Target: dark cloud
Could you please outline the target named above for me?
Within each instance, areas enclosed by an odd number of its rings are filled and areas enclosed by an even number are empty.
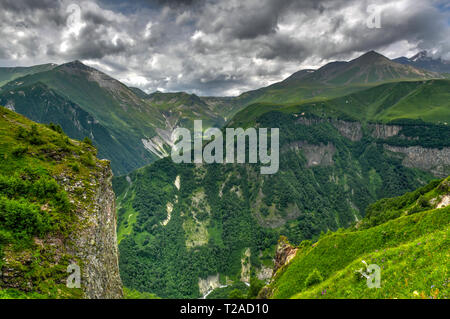
[[[449,58],[449,14],[444,1],[424,0],[250,0],[243,1],[237,0],[140,0],[131,2],[115,0],[87,0],[80,2],[69,0],[2,0],[0,6],[0,61],[3,65],[28,65],[50,62],[61,63],[77,59],[108,73],[130,85],[149,91],[159,90],[176,91],[184,90],[202,95],[230,95],[267,85],[303,68],[317,67],[332,60],[350,59],[368,50],[376,50],[393,57],[412,54],[421,49],[429,50],[435,55]],[[369,5],[374,5],[381,11],[381,29],[369,29],[366,24]]]
[[[2,0],[0,3],[0,8],[11,12],[20,13],[29,12],[33,13],[37,10],[43,10],[47,11],[52,10],[60,6],[60,1],[56,0],[42,0],[38,1],[32,0],[23,0],[19,1],[15,0]]]

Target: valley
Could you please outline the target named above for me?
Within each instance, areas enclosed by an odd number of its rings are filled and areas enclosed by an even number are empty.
[[[45,178],[77,205],[92,204],[96,213],[89,215],[80,206],[71,220],[63,223],[68,229],[58,229],[60,207],[51,207],[49,223],[54,226],[41,229],[40,220],[20,242],[3,215],[7,210],[0,209],[0,246],[8,261],[0,266],[15,272],[8,246],[18,244],[23,255],[34,254],[57,234],[64,237],[63,243],[75,240],[82,252],[68,249],[66,260],[85,259],[92,274],[101,277],[97,287],[112,282],[114,287],[104,290],[85,287],[74,294],[64,289],[60,266],[49,275],[63,293],[41,285],[40,265],[21,270],[32,274],[31,289],[24,288],[29,282],[0,281],[0,296],[67,297],[122,297],[121,284],[125,287],[125,297],[136,298],[279,298],[364,297],[364,281],[355,278],[352,270],[364,260],[386,259],[414,264],[402,254],[417,254],[419,262],[435,264],[437,272],[414,266],[411,273],[417,276],[426,276],[439,283],[439,291],[431,290],[413,280],[419,295],[448,297],[448,289],[442,285],[445,276],[446,230],[448,226],[448,177],[450,173],[450,81],[435,70],[426,70],[407,63],[399,63],[371,51],[349,62],[335,61],[315,70],[301,70],[280,82],[233,97],[205,97],[187,93],[148,93],[125,84],[79,61],[26,68],[0,68],[0,102],[4,137],[0,157],[3,167],[17,179],[7,181],[1,195],[5,203],[28,200],[32,210],[47,217],[47,205],[59,205],[60,198],[35,197],[8,189],[23,177],[37,183]],[[280,128],[280,171],[272,175],[261,174],[262,164],[175,163],[169,156],[175,141],[172,134],[176,128],[194,129],[194,120],[203,120],[203,130],[216,126],[223,132],[228,128]],[[369,295],[374,298],[409,298],[407,288],[397,289],[381,279],[388,288]],[[94,231],[95,237],[75,228],[77,214],[104,229]],[[389,263],[385,278],[411,282],[410,276]],[[97,256],[101,256],[111,268],[111,278],[99,274]],[[416,247],[418,242],[427,244],[420,247],[437,258],[426,257]],[[35,135],[43,137],[50,145],[37,143]],[[21,166],[32,167],[35,173],[24,172]],[[54,256],[50,254],[44,261],[51,263]]]

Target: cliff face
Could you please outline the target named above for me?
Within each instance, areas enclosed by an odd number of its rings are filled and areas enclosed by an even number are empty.
[[[278,243],[278,244],[274,261],[273,275],[275,275],[278,270],[289,263],[296,255],[298,249],[293,246],[289,243],[285,237],[281,237]]]
[[[278,242],[275,255],[274,262],[274,266],[272,272],[271,280],[268,282],[272,282],[275,280],[278,270],[288,266],[288,265],[293,259],[297,255],[298,249],[289,243],[286,237],[281,236]],[[269,299],[273,295],[273,291],[270,286],[266,285],[261,290],[258,294],[257,299]]]
[[[111,184],[112,174],[109,164],[105,162],[100,171],[96,174],[92,174],[91,185],[93,191],[86,195],[87,201],[78,203],[79,215],[79,219],[82,227],[70,236],[74,244],[69,250],[77,257],[81,259],[81,286],[86,298],[108,298],[120,298],[123,296],[121,279],[119,274],[117,241],[116,232],[116,220],[115,197]],[[67,190],[71,192],[71,187],[66,185]]]
[[[96,159],[96,150],[89,141],[81,142],[69,139],[62,131],[60,127],[39,125],[28,120],[0,106],[0,191],[0,298],[121,298],[123,294],[121,280],[119,274],[116,229],[115,196],[111,186],[112,174],[109,161]]]
[[[443,149],[426,148],[418,146],[403,147],[397,146],[385,145],[384,148],[402,156],[402,164],[407,167],[418,168],[427,171],[429,171],[437,177],[447,177],[450,173],[450,148],[446,147],[442,148]]]
[[[391,154],[402,159],[402,164],[406,167],[413,168],[417,168],[431,173],[437,177],[447,177],[450,173],[450,147],[437,148],[425,147],[419,145],[411,146],[398,146],[389,144],[389,138],[396,137],[406,140],[420,139],[417,137],[407,137],[402,134],[402,125],[383,124],[379,123],[362,125],[362,123],[331,119],[305,118],[301,117],[297,119],[297,123],[309,126],[324,122],[328,122],[334,126],[340,135],[354,142],[360,141],[363,137],[364,133],[368,134],[373,138],[384,144],[384,149],[393,153]],[[324,153],[323,146],[321,152],[319,146],[309,155],[308,148],[303,145],[297,145],[298,147],[302,146],[307,156],[308,162],[310,167],[312,162],[317,162],[317,159],[310,159],[308,156],[317,157]]]

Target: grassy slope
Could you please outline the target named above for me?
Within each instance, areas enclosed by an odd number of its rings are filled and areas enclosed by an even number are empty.
[[[66,134],[72,138],[81,140],[87,136],[93,139],[94,143],[99,149],[99,157],[111,160],[113,170],[118,173],[123,173],[142,164],[142,159],[137,156],[133,149],[121,139],[117,139],[114,131],[104,126],[100,123],[89,113],[84,110],[77,104],[59,94],[41,82],[37,82],[29,85],[24,84],[16,88],[0,92],[0,103],[7,105],[13,106],[15,111],[39,123],[55,123],[60,124]]]
[[[373,206],[372,216],[390,216],[386,219],[394,218],[374,227],[364,228],[364,222],[361,230],[350,229],[327,234],[314,245],[307,241],[302,243],[296,256],[287,267],[280,269],[270,287],[273,292],[273,298],[400,298],[426,297],[448,298],[448,270],[449,242],[448,238],[450,217],[450,206],[439,209],[433,209],[441,197],[450,193],[450,177],[437,186],[417,198],[418,193],[411,193],[389,201],[387,205]],[[366,282],[354,273],[363,266],[360,260],[378,264],[381,268],[381,289],[367,289]],[[314,269],[318,270],[325,280],[321,283],[306,288],[305,280]],[[417,197],[416,201],[410,200]]]
[[[30,67],[1,67],[0,70],[0,87],[11,81],[24,76],[31,74],[47,71],[52,69],[57,65],[53,64],[44,64],[42,65],[38,65]]]
[[[154,160],[155,156],[146,150],[140,139],[156,135],[155,128],[165,125],[162,114],[155,108],[138,97],[123,84],[101,73],[78,62],[61,65],[49,71],[29,75],[15,80],[2,87],[3,92],[18,90],[24,87],[34,85],[41,82],[65,99],[77,105],[95,119],[102,126],[108,130],[108,134],[115,140],[104,147],[111,147],[111,143],[118,144],[114,148],[119,159],[114,161],[115,173],[124,173],[144,165]],[[61,121],[67,119],[62,117]],[[41,105],[45,109],[45,104]]]
[[[329,99],[304,100],[295,104],[257,103],[250,105],[237,113],[232,122],[235,125],[247,126],[252,124],[257,117],[274,110],[279,110],[286,113],[297,113],[307,111],[319,116],[365,121],[388,122],[392,120],[405,118],[412,119],[421,119],[426,122],[439,123],[450,123],[450,80],[428,80],[422,81],[391,82],[368,88],[351,94]]]
[[[88,202],[91,195],[90,184],[98,168],[109,164],[104,161],[99,161],[95,158],[96,150],[88,144],[69,139],[56,128],[52,129],[46,126],[37,124],[0,106],[0,257],[0,267],[5,266],[4,271],[17,273],[12,277],[14,289],[10,285],[5,287],[5,282],[0,283],[0,298],[77,298],[82,296],[81,289],[68,289],[65,284],[67,264],[75,258],[64,251],[47,245],[46,240],[56,237],[66,242],[70,233],[76,231],[80,224],[75,213],[75,206],[84,201],[81,197],[86,196]],[[59,178],[62,174],[82,183],[84,187],[82,193],[67,193],[60,184]]]
[[[260,89],[242,94],[237,100],[241,100],[245,105],[256,103],[287,104],[294,104],[334,98],[350,94],[385,83],[403,81],[410,81],[425,80],[437,78],[443,78],[439,74],[397,63],[373,51],[371,51],[355,59],[348,62],[341,61],[328,63],[317,70],[302,70],[294,74],[285,80]]]
[[[61,125],[71,138],[79,138],[79,134],[89,135],[99,148],[101,155],[111,160],[113,169],[116,174],[124,174],[153,161],[157,157],[145,149],[141,140],[151,138],[157,134],[157,128],[164,129],[179,126],[191,128],[195,119],[203,119],[205,130],[208,126],[221,127],[225,122],[225,117],[231,117],[240,107],[237,103],[228,104],[229,98],[202,98],[182,92],[174,93],[156,93],[148,95],[136,88],[129,88],[118,81],[94,69],[76,61],[55,67],[50,70],[44,69],[16,78],[0,89],[0,102],[6,105],[13,105],[16,111],[42,123],[48,123],[49,119]],[[89,117],[89,123],[79,123],[79,114],[72,115],[68,108],[79,108],[84,117]],[[101,132],[92,129],[93,123],[101,127]]]
[[[446,80],[428,80],[430,81],[407,82],[388,83],[350,95],[323,102],[328,108],[340,111],[361,121],[381,121],[386,122],[391,120],[403,118],[416,119],[421,119],[427,122],[450,122],[450,81]]]

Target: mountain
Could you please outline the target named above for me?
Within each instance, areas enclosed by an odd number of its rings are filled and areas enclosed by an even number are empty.
[[[326,233],[358,225],[368,231],[389,222],[374,211],[372,204],[383,198],[402,195],[428,183],[436,177],[442,178],[450,175],[450,138],[448,93],[449,83],[438,74],[393,62],[375,52],[368,53],[350,62],[336,61],[316,70],[301,70],[284,81],[234,97],[203,97],[182,92],[148,94],[137,88],[131,88],[105,74],[78,61],[63,64],[44,71],[15,78],[0,88],[0,100],[9,110],[1,108],[5,119],[12,118],[4,127],[6,150],[0,158],[5,163],[5,176],[15,175],[7,169],[16,165],[41,165],[29,176],[29,169],[11,182],[20,185],[22,176],[34,183],[41,173],[63,187],[76,206],[91,203],[103,213],[103,207],[111,213],[113,200],[109,183],[110,175],[106,162],[95,160],[92,142],[99,147],[99,156],[110,159],[116,177],[111,182],[117,198],[117,233],[120,275],[128,296],[178,298],[256,296],[260,287],[270,280],[279,237],[284,236],[295,246],[310,240],[320,242]],[[276,128],[280,129],[280,170],[274,175],[260,175],[261,164],[175,164],[169,157],[173,130],[181,126],[192,128],[194,119],[203,119],[205,130],[208,126]],[[37,196],[26,193],[24,199],[44,211],[60,203],[45,191]],[[97,229],[90,229],[90,233],[78,236],[77,247],[88,249],[92,234],[99,235],[109,249],[114,249],[109,236]],[[114,222],[95,221],[78,225],[105,225],[108,232],[115,226]],[[49,124],[36,126],[11,110],[27,115],[34,120]],[[113,265],[107,260],[116,288],[119,278]],[[309,282],[328,275],[313,269]],[[62,135],[64,129],[70,137],[90,137],[81,143]],[[14,238],[10,224],[5,224],[5,238]],[[32,230],[34,236],[41,236],[40,220]],[[94,266],[90,275],[106,280]],[[23,293],[8,289],[6,295]],[[97,296],[95,292],[83,292],[89,296]],[[389,216],[400,217],[390,209]],[[65,228],[65,215],[59,225]],[[277,296],[275,289],[266,296]],[[96,175],[101,166],[104,174]],[[93,184],[102,186],[92,191]]]
[[[288,245],[285,238],[280,241],[277,253],[277,265],[271,283],[260,292],[260,297],[267,298],[373,298],[391,299],[396,298],[449,299],[448,280],[448,269],[450,208],[450,177],[443,180],[434,181],[415,191],[396,198],[384,199],[372,205],[368,208],[366,217],[350,228],[336,232],[330,232],[322,236],[318,242],[304,241],[297,246]],[[380,269],[380,287],[376,289],[368,289],[367,282],[360,272],[372,272],[365,269],[371,264],[376,264]]]
[[[329,63],[316,70],[302,70],[294,74],[283,81],[276,83],[264,88],[242,94],[238,99],[244,100],[246,105],[254,103],[270,103],[291,104],[310,99],[315,100],[342,96],[348,94],[376,85],[387,82],[406,80],[424,80],[428,79],[443,78],[440,74],[416,68],[408,65],[404,65],[390,60],[386,57],[374,51],[370,51],[349,62],[339,61]]]
[[[107,75],[78,61],[71,62],[57,66],[53,65],[40,66],[15,73],[14,79],[0,88],[0,103],[29,117],[33,120],[45,123],[53,122],[60,125],[73,138],[90,137],[99,149],[99,155],[112,161],[112,167],[115,174],[124,174],[168,155],[173,144],[171,136],[174,129],[181,126],[191,128],[195,119],[203,119],[205,128],[212,127],[221,127],[237,113],[248,105],[258,102],[285,105],[342,96],[366,89],[382,82],[404,79],[428,79],[439,75],[392,62],[376,52],[370,52],[350,62],[336,62],[328,64],[317,70],[301,70],[284,81],[262,89],[245,93],[236,98],[204,97],[182,92],[172,93],[157,92],[148,94],[136,88],[130,88]],[[432,111],[427,117],[440,115],[442,111]],[[257,112],[264,112],[264,107]]]
[[[422,51],[410,58],[404,57],[400,57],[393,60],[394,61],[401,64],[408,65],[418,68],[424,69],[432,72],[445,73],[450,73],[450,61],[443,60],[440,58],[434,58],[428,55],[428,51]]]
[[[48,105],[60,103],[53,100],[40,99],[41,103],[37,104],[33,95],[24,97],[10,92],[23,92],[31,90],[33,86],[39,83],[42,91],[44,85],[52,91],[45,94],[48,96],[57,95],[57,99],[63,98],[84,111],[90,117],[103,128],[107,130],[106,134],[94,135],[94,131],[89,132],[89,136],[99,148],[102,156],[112,151],[116,154],[112,166],[115,173],[123,173],[146,164],[155,159],[155,155],[146,150],[143,141],[156,135],[156,127],[164,125],[164,118],[158,110],[139,98],[127,87],[118,81],[97,70],[84,65],[79,60],[55,67],[51,70],[30,75],[12,81],[2,87],[0,93],[7,105],[14,105],[15,109],[22,110],[23,114],[35,120],[39,120],[33,114],[40,114],[43,119],[50,117]],[[54,122],[60,125],[69,132],[73,131],[65,124],[70,121],[78,127],[76,120],[58,113],[59,118]],[[34,105],[34,111],[30,106]],[[83,131],[82,126],[79,131]]]
[[[5,108],[0,108],[0,298],[122,298],[122,286],[117,263],[118,256],[116,236],[115,201],[111,185],[112,173],[108,161],[96,159],[96,149],[90,144],[70,139],[55,125],[46,126],[35,123]],[[77,265],[81,273],[80,287],[70,288],[66,285],[70,276],[76,269]]]
[[[322,67],[303,79],[306,80],[315,81],[327,84],[332,84],[347,85],[357,83],[368,83],[381,82],[406,79],[427,79],[439,77],[439,74],[396,63],[384,56],[374,51],[369,51],[361,56],[348,62],[336,62],[330,63]]]
[[[58,65],[50,63],[52,64],[46,64],[29,67],[0,67],[0,87],[5,84],[17,78],[32,74],[50,70],[56,67]]]
[[[129,87],[130,90],[134,92],[133,93],[137,96],[142,99],[144,99],[148,98],[148,94],[142,90],[136,87]]]
[[[339,97],[306,102],[288,105],[267,103],[256,103],[244,108],[234,116],[230,123],[237,127],[246,127],[253,124],[255,118],[269,112],[276,110],[287,113],[300,113],[306,110],[318,116],[340,117],[354,121],[371,122],[386,122],[404,119],[417,119],[431,123],[447,125],[450,123],[450,80],[437,80],[388,82]]]
[[[231,116],[238,109],[230,107],[219,98],[204,99],[192,94],[181,93],[154,93],[149,95],[138,89],[128,87],[107,75],[78,61],[73,61],[50,69],[17,78],[0,88],[0,102],[9,108],[42,123],[53,122],[60,125],[73,138],[89,137],[99,149],[99,155],[112,160],[112,167],[115,174],[123,174],[149,163],[159,158],[167,156],[173,142],[171,138],[172,131],[179,126],[191,127],[194,119],[203,119],[205,129],[211,126],[221,126],[225,123],[226,117]]]
[[[110,160],[114,163],[121,163],[126,155],[131,156],[128,148],[117,142],[110,130],[102,125],[90,114],[84,110],[78,105],[60,95],[41,82],[37,82],[34,84],[24,85],[17,88],[0,93],[0,105],[4,105],[9,109],[25,115],[40,123],[55,123],[61,126],[70,137],[81,140],[88,137],[94,140],[96,144],[101,144],[99,156]],[[113,164],[114,168],[119,165]],[[129,163],[133,163],[132,159]]]

